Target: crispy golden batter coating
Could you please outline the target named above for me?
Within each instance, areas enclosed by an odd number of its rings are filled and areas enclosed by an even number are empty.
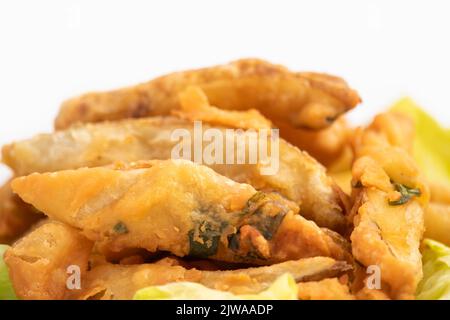
[[[251,109],[244,111],[223,110],[210,105],[207,96],[199,87],[192,86],[188,87],[179,94],[180,100],[180,109],[174,110],[173,109],[172,114],[184,119],[195,121],[204,121],[210,124],[217,125],[221,125],[229,127],[247,129],[270,129],[272,126],[271,122],[255,109]]]
[[[35,172],[48,172],[85,167],[93,167],[109,164],[117,160],[130,161],[153,159],[170,159],[172,151],[179,141],[170,138],[176,129],[184,129],[193,138],[196,132],[192,122],[175,118],[166,117],[162,118],[134,119],[108,123],[92,124],[77,126],[50,134],[41,134],[31,139],[14,143],[3,147],[3,161],[7,164],[19,175],[25,175]],[[339,231],[345,230],[347,225],[339,189],[326,173],[325,168],[306,153],[299,150],[282,139],[278,139],[279,147],[279,158],[274,154],[272,159],[279,160],[278,172],[273,175],[262,174],[261,157],[256,164],[234,164],[213,164],[209,166],[219,173],[241,183],[248,183],[260,190],[275,190],[300,205],[302,215],[314,221],[320,226]],[[238,139],[238,133],[234,131],[227,135],[225,127],[214,127],[224,138],[222,163],[226,163],[227,146],[232,146],[233,150],[237,148],[235,143]],[[258,144],[266,138],[269,151],[272,143],[269,137],[257,136]],[[203,122],[203,132],[213,127]],[[209,143],[204,141],[202,148],[203,151]],[[247,144],[246,153],[250,152]],[[195,153],[191,152],[192,161]]]
[[[0,189],[0,243],[7,244],[12,242],[21,236],[36,222],[43,217],[35,208],[25,203],[16,195],[12,191],[10,185],[10,181],[7,181]]]
[[[187,269],[181,266],[160,263],[126,266],[105,264],[92,269],[83,280],[83,291],[74,293],[72,297],[76,299],[116,300],[125,299],[131,299],[136,291],[145,287],[155,285],[161,285],[172,282],[185,281],[200,283],[212,289],[227,291],[237,294],[248,294],[261,292],[265,289],[278,277],[285,273],[290,273],[297,282],[319,280],[328,277],[338,276],[350,270],[350,266],[344,262],[338,262],[330,258],[319,257],[289,261],[269,266],[223,271],[203,271],[195,269]]]
[[[396,141],[403,141],[396,136],[401,132],[395,132],[395,117],[388,113],[377,116],[373,124],[359,133],[355,151],[357,158],[353,166],[353,188],[355,199],[354,222],[355,228],[351,235],[353,257],[366,266],[375,265],[380,268],[382,281],[390,287],[381,289],[386,292],[390,292],[392,298],[400,299],[412,297],[422,276],[422,266],[419,248],[424,229],[424,208],[428,200],[428,190],[413,160],[406,150],[397,146]]]
[[[298,284],[298,299],[303,300],[354,300],[355,298],[349,291],[348,285],[342,283],[336,278],[332,278],[319,281],[302,282]]]
[[[41,225],[14,244],[5,254],[5,261],[9,268],[12,283],[17,296],[22,299],[42,300],[53,299],[65,299],[67,293],[68,267],[72,265],[77,265],[82,273],[86,272],[88,261],[92,246],[92,243],[82,236],[79,231],[62,223],[50,221]]]
[[[179,256],[194,256],[232,262],[243,262],[255,264],[266,264],[314,256],[329,256],[339,259],[348,259],[346,248],[332,235],[297,214],[299,206],[275,193],[258,192],[249,184],[240,184],[218,174],[209,168],[184,160],[169,160],[135,164],[128,167],[119,166],[61,171],[55,173],[37,174],[15,179],[12,184],[13,189],[27,202],[31,203],[52,218],[81,229],[89,239],[108,244],[109,250],[118,251],[128,248],[144,248],[151,252],[167,251]]]
[[[360,101],[358,94],[347,85],[342,79],[325,74],[292,72],[281,66],[255,59],[244,59],[225,65],[195,70],[173,73],[133,87],[106,92],[95,92],[65,101],[55,122],[56,129],[63,129],[77,122],[94,122],[129,118],[168,115],[173,110],[179,109],[178,93],[190,85],[199,86],[206,94],[212,105],[223,109],[238,110],[256,109],[274,122],[285,122],[295,127],[319,129],[327,127],[340,115],[357,105]]]

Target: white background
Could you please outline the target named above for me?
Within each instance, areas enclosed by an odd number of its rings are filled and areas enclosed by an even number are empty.
[[[353,122],[364,122],[397,99],[406,95],[411,96],[445,125],[450,126],[449,84],[450,66],[450,0],[418,1],[234,1],[80,1],[45,0],[35,1],[0,1],[0,144],[29,137],[39,132],[51,131],[54,117],[62,100],[86,91],[109,89],[144,81],[168,72],[223,63],[241,57],[259,57],[283,64],[294,70],[322,71],[342,76],[359,91],[365,102],[350,115]],[[0,181],[9,174],[5,168],[0,168]]]

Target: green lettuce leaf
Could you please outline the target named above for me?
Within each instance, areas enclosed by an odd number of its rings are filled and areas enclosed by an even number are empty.
[[[159,300],[163,299],[168,300],[297,300],[297,286],[293,277],[289,274],[284,274],[274,281],[274,283],[267,289],[257,294],[236,295],[232,293],[228,292],[211,289],[197,283],[187,282],[177,282],[159,286],[151,286],[137,291],[133,299],[136,300]]]
[[[425,247],[422,259],[424,276],[418,287],[417,291],[416,298],[420,300],[450,300],[450,248],[439,242],[429,239],[425,239],[423,243]]]
[[[0,245],[0,300],[16,300],[16,297],[10,280],[9,277],[8,269],[6,265],[3,260],[3,256],[4,252],[8,249],[8,245]]]

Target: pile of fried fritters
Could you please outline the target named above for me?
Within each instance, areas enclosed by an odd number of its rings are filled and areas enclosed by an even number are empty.
[[[359,95],[338,77],[310,72],[293,72],[281,66],[255,59],[243,59],[226,65],[169,74],[139,85],[108,92],[93,92],[64,102],[56,119],[54,132],[4,146],[2,152],[3,160],[16,176],[2,187],[0,195],[0,242],[13,244],[4,256],[17,297],[24,299],[131,299],[136,291],[145,287],[181,281],[196,282],[210,288],[240,294],[261,292],[282,274],[290,273],[298,284],[298,299],[411,299],[422,276],[420,245],[424,229],[424,210],[429,198],[428,188],[411,155],[411,133],[414,129],[407,118],[392,112],[380,114],[367,127],[351,128],[342,116],[360,103]],[[201,121],[203,129],[218,129],[227,140],[234,141],[239,131],[227,129],[262,129],[279,128],[279,166],[276,174],[262,175],[263,163],[229,164],[220,163],[200,164],[184,159],[172,159],[171,154],[177,142],[171,138],[175,129],[193,133],[195,121]],[[67,268],[74,265],[81,269],[81,289],[67,289]],[[367,286],[373,265],[380,271],[381,287]],[[274,143],[273,136],[264,143]]]

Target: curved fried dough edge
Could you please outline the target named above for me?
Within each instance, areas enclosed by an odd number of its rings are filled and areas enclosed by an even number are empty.
[[[353,210],[355,214],[354,223],[355,227],[351,237],[353,256],[365,266],[379,266],[381,274],[381,279],[389,286],[383,291],[390,292],[391,297],[397,299],[408,298],[414,295],[416,287],[422,276],[422,266],[419,248],[424,229],[424,208],[428,201],[428,189],[410,154],[403,148],[396,145],[398,141],[406,141],[403,137],[394,137],[402,132],[397,131],[395,117],[390,112],[376,117],[373,123],[367,128],[360,131],[355,140],[355,151],[357,158],[352,168],[353,180],[353,195],[356,203]],[[421,192],[421,196],[414,196],[403,205],[390,205],[388,201],[398,199],[399,195],[395,190],[391,181],[404,185],[410,188],[418,188]]]
[[[17,142],[2,147],[3,161],[13,169],[17,175],[25,175],[34,172],[50,172],[62,170],[105,165],[117,160],[126,161],[135,161],[143,159],[170,159],[174,148],[179,142],[170,138],[176,129],[186,129],[193,138],[195,132],[193,122],[170,117],[156,118],[125,120],[116,122],[82,125],[54,133],[38,135],[31,139]],[[275,190],[299,204],[301,208],[301,214],[314,221],[320,226],[341,232],[345,231],[348,225],[341,202],[341,192],[320,164],[305,152],[299,150],[282,139],[279,139],[279,167],[276,175],[262,175],[262,164],[254,164],[210,165],[214,170],[238,182],[248,183],[261,190]],[[225,138],[224,148],[235,143],[238,135],[234,132],[232,137],[227,135],[224,127],[212,127],[204,122],[203,131],[212,128],[219,130]],[[204,142],[203,150],[208,143]]]
[[[31,206],[25,203],[16,195],[12,191],[10,185],[10,180],[0,187],[0,244],[8,244],[19,238],[21,236],[34,224],[39,220],[43,218],[44,216]]]
[[[179,94],[180,106],[180,110],[172,110],[171,114],[183,119],[186,119],[192,121],[202,121],[214,125],[226,126],[226,127],[246,129],[271,129],[272,125],[270,121],[266,118],[256,109],[250,109],[243,111],[224,110],[210,105],[210,104],[206,95],[200,87],[196,86],[189,86]]]
[[[160,115],[168,115],[172,110],[179,109],[178,93],[191,84],[202,88],[213,105],[223,109],[240,110],[255,108],[270,119],[288,122],[297,127],[307,127],[317,129],[324,128],[331,124],[339,115],[356,106],[360,101],[358,94],[339,78],[323,74],[290,72],[286,68],[256,59],[244,59],[225,65],[195,70],[173,73],[133,87],[106,92],[93,92],[64,102],[55,121],[55,128],[64,129],[77,122],[94,122]]]
[[[258,192],[250,185],[237,183],[203,166],[184,160],[140,162],[129,166],[119,165],[112,167],[70,170],[44,174],[34,174],[14,180],[13,189],[26,201],[33,204],[52,218],[81,229],[89,239],[106,243],[113,252],[129,248],[144,248],[151,252],[162,250],[181,256],[189,255],[226,261],[265,264],[314,256],[331,256],[341,260],[350,260],[347,250],[336,238],[297,214],[298,208],[296,204],[275,193]]]
[[[6,251],[4,259],[9,269],[10,276],[17,298],[35,300],[62,299],[66,298],[68,293],[67,284],[69,274],[67,272],[74,269],[67,269],[72,266],[78,267],[82,274],[87,271],[89,257],[92,247],[92,242],[88,240],[77,230],[64,224],[57,222],[51,221],[43,224],[22,238]]]
[[[285,273],[290,273],[297,282],[308,281],[317,281],[329,277],[339,276],[349,271],[352,267],[344,262],[336,261],[330,258],[320,257],[311,258],[285,262],[269,266],[225,271],[203,271],[195,269],[187,269],[178,265],[168,265],[164,263],[133,265],[120,265],[104,264],[92,269],[83,280],[83,291],[74,293],[71,298],[78,299],[93,299],[112,300],[131,299],[137,290],[154,285],[161,285],[173,282],[186,281],[199,283],[213,289],[231,292],[235,294],[244,294],[257,293],[267,288],[277,278]]]

